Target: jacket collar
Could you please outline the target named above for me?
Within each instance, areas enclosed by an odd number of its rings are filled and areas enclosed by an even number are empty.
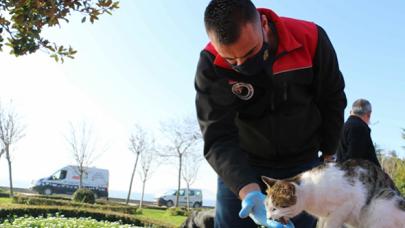
[[[288,29],[283,20],[283,18],[281,18],[275,13],[272,10],[263,8],[258,8],[258,12],[262,15],[264,15],[275,24],[275,26],[278,38],[278,46],[277,50],[276,55],[278,55],[282,53],[289,52],[302,46],[302,44],[297,41]],[[229,63],[218,54],[211,42],[206,45],[205,50],[206,50],[215,56],[214,65],[221,67],[221,68],[232,69]]]
[[[349,119],[353,119],[351,120],[356,121],[367,127],[370,131],[371,130],[368,124],[362,119],[358,116],[356,115],[351,115],[350,114]]]

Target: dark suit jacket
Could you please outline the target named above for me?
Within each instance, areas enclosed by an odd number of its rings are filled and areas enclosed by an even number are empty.
[[[349,159],[361,159],[368,160],[374,163],[378,166],[381,167],[377,158],[374,146],[370,135],[371,131],[368,125],[360,118],[352,115],[348,119],[345,123],[343,129],[337,152],[337,162],[342,162]]]

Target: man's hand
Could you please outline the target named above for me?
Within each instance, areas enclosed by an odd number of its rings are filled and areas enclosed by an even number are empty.
[[[242,201],[242,208],[240,212],[239,213],[239,217],[244,218],[248,217],[249,216],[256,224],[266,226],[267,224],[266,212],[264,204],[265,197],[264,193],[263,195],[260,191],[251,191],[246,195]]]

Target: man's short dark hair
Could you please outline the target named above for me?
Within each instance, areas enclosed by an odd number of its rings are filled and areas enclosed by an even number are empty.
[[[352,106],[352,112],[353,114],[361,116],[371,113],[372,111],[371,103],[368,100],[364,99],[359,99],[355,101]]]
[[[240,34],[240,27],[248,22],[255,22],[258,18],[258,14],[256,8],[253,3],[249,0],[211,0],[205,11],[204,19],[205,25],[207,32],[214,32],[218,42],[222,44],[230,44],[236,42]]]

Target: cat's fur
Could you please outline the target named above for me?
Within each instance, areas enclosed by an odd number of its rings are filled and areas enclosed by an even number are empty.
[[[265,203],[268,217],[278,219],[282,217],[291,218],[305,211],[319,218],[322,222],[320,226],[326,228],[340,228],[344,224],[360,228],[405,228],[405,200],[398,191],[393,182],[386,173],[372,163],[364,160],[349,160],[341,164],[331,163],[327,163],[308,171],[302,173],[296,177],[285,180],[277,180],[263,176],[262,179],[267,185],[267,195]]]
[[[214,228],[214,224],[215,210],[195,210],[188,217],[180,227],[181,228]]]

